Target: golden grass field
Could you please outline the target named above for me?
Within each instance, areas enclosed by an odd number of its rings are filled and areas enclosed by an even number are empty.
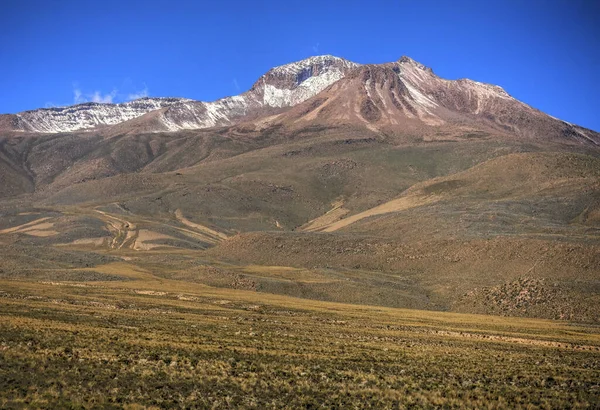
[[[93,267],[93,271],[125,278],[106,282],[0,280],[0,408],[15,408],[417,408],[597,408],[600,404],[600,329],[596,326],[557,321],[459,314],[333,303],[241,290],[218,288],[156,276],[149,270],[123,261]],[[292,274],[289,269],[266,268],[269,274]],[[246,270],[259,273],[261,266],[248,266]]]

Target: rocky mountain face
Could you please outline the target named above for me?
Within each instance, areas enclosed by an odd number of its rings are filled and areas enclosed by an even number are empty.
[[[191,100],[180,98],[145,98],[117,104],[109,104],[89,102],[66,107],[46,108],[27,111],[10,116],[10,124],[14,130],[45,133],[69,132],[90,129],[102,126],[113,125],[127,121],[152,111]]]
[[[154,114],[145,119],[151,122],[150,126],[143,127],[147,131],[172,131],[184,129],[198,129],[232,124],[236,119],[252,114],[263,108],[277,108],[293,106],[317,94],[329,85],[343,77],[347,72],[359,65],[343,59],[327,55],[313,57],[294,63],[273,68],[259,79],[249,91],[237,96],[228,97],[212,102],[204,102],[181,98],[145,98],[118,104],[85,103],[67,107],[40,109],[9,115],[5,115],[0,118],[0,127],[11,130],[47,133],[69,132],[119,124],[158,110],[164,109],[158,115]]]
[[[306,59],[301,61],[273,68],[258,79],[249,91],[237,96],[228,97],[212,102],[200,102],[196,101],[179,104],[170,107],[162,113],[158,119],[154,119],[154,128],[158,130],[174,131],[184,129],[194,129],[207,128],[234,124],[238,120],[250,116],[257,116],[274,108],[282,108],[296,105],[316,95],[328,86],[342,78],[359,64],[332,56],[326,55]]]
[[[559,120],[529,106],[511,96],[501,87],[467,79],[447,80],[435,75],[433,70],[407,57],[403,57],[396,62],[377,65],[363,65],[354,69],[343,78],[316,96],[300,104],[276,118],[274,122],[281,124],[293,124],[297,127],[304,127],[308,124],[338,125],[347,124],[361,125],[375,132],[396,133],[405,133],[410,130],[419,134],[424,132],[435,133],[435,130],[456,128],[486,130],[521,138],[554,140],[564,142],[600,145],[600,133]]]
[[[265,105],[272,107],[283,107],[296,105],[316,95],[330,85],[342,78],[353,69],[360,65],[340,58],[326,55],[311,58],[297,62],[273,68],[259,79],[249,92]]]
[[[114,127],[113,133],[159,132],[233,125],[237,123],[280,113],[290,107],[297,107],[275,120],[280,124],[315,122],[330,124],[359,123],[373,130],[394,132],[398,129],[466,125],[478,128],[489,128],[514,136],[566,140],[579,143],[600,145],[599,133],[551,117],[515,99],[500,87],[467,79],[447,80],[435,75],[433,70],[405,56],[392,63],[373,65],[362,65],[329,55],[323,55],[273,68],[258,79],[248,92],[211,102],[204,102],[181,98],[145,98],[121,104],[84,103],[69,107],[41,109],[10,115],[0,116],[0,129],[44,133],[70,132],[105,127]]]
[[[312,121],[332,123],[359,122],[372,129],[391,131],[400,127],[415,127],[465,124],[494,129],[498,131],[517,136],[572,140],[587,144],[600,145],[600,134],[549,116],[515,99],[500,87],[467,79],[447,80],[435,75],[432,69],[404,56],[396,62],[376,65],[360,65],[338,57],[323,55],[273,68],[258,79],[248,92],[211,102],[204,102],[181,98],[146,98],[119,104],[84,103],[69,107],[41,109],[0,116],[0,129],[44,133],[70,132],[116,125],[114,133],[157,132],[207,128],[230,125],[267,115],[276,114],[289,107],[302,106],[278,119],[279,124],[296,116],[303,117],[301,122]]]
[[[419,115],[422,119],[432,118],[434,122],[465,122],[491,126],[517,136],[568,139],[600,146],[600,135],[596,132],[554,118],[510,96],[505,90],[498,86],[479,82],[468,79],[448,80],[436,76],[432,70],[407,57],[403,57],[391,66],[396,67],[403,82],[409,89],[414,102],[415,110],[419,111],[418,105],[422,108]]]

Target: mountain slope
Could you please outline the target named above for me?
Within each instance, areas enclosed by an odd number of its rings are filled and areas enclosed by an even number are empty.
[[[92,129],[96,127],[119,124],[158,110],[159,118],[149,117],[152,123],[151,131],[172,131],[184,129],[199,129],[232,124],[235,119],[252,114],[261,108],[293,106],[315,95],[329,85],[343,77],[348,71],[359,65],[340,58],[326,55],[310,58],[297,62],[273,68],[259,79],[250,90],[238,96],[228,97],[212,102],[203,102],[180,98],[144,98],[119,104],[82,103],[69,107],[40,109],[4,116],[0,121],[1,129],[47,133],[67,132],[81,130]]]
[[[378,65],[364,65],[356,68],[343,78],[316,96],[273,119],[272,123],[286,125],[292,128],[301,128],[311,124],[346,124],[350,123],[388,134],[411,133],[430,138],[439,130],[446,131],[459,128],[464,135],[469,128],[519,138],[550,140],[559,142],[600,146],[600,134],[549,116],[513,98],[500,87],[468,80],[445,80],[435,75],[431,69],[407,57],[403,57],[396,62]]]
[[[458,309],[464,312],[493,313],[554,318],[576,318],[594,321],[600,320],[600,311],[596,309],[600,261],[600,159],[592,157],[562,153],[521,153],[500,156],[458,173],[421,182],[404,191],[401,196],[361,212],[348,211],[314,229],[309,225],[292,234],[269,232],[261,233],[251,232],[235,236],[208,251],[214,257],[242,264],[253,263],[269,266],[283,265],[306,269],[350,270],[355,286],[364,272],[379,272],[389,275],[382,291],[400,286],[411,287],[412,306],[425,309]],[[497,296],[497,301],[486,303],[483,296],[490,293]],[[393,303],[382,293],[377,303]],[[336,292],[348,292],[341,283]],[[333,209],[341,209],[336,203]]]
[[[178,98],[145,98],[118,104],[109,104],[89,102],[68,107],[46,108],[22,112],[10,117],[13,121],[12,126],[14,130],[41,133],[52,133],[76,131],[117,124],[140,116],[148,112],[172,105],[184,102],[189,100]]]
[[[328,86],[341,78],[352,69],[358,65],[343,59],[331,56],[319,56],[309,58],[301,61],[273,68],[257,80],[250,90],[238,96],[228,97],[212,102],[191,102],[175,105],[161,112],[157,118],[150,119],[153,123],[154,130],[172,131],[186,129],[198,129],[235,124],[239,119],[258,116],[270,113],[274,109],[293,106],[317,94]]]
[[[212,102],[203,102],[179,98],[147,98],[120,104],[85,103],[69,107],[34,110],[0,117],[0,130],[53,133],[95,129],[104,126],[106,135],[129,133],[173,131],[228,126],[255,120],[263,125],[273,123],[294,128],[302,127],[309,123],[323,123],[329,126],[350,123],[387,133],[409,130],[418,134],[436,127],[472,127],[482,130],[492,129],[497,133],[534,139],[549,139],[564,142],[600,145],[600,135],[593,131],[551,117],[515,99],[500,87],[466,79],[448,80],[436,76],[431,69],[405,56],[394,63],[361,65],[326,54],[274,68],[259,78],[249,91],[237,96],[228,97]],[[281,117],[267,118],[284,112]],[[286,112],[287,107],[297,108]]]
[[[75,257],[78,266],[99,256],[145,263],[155,275],[227,287],[351,303],[599,321],[598,299],[600,228],[599,145],[598,133],[560,121],[517,101],[499,87],[467,80],[442,80],[428,68],[406,57],[389,64],[359,65],[326,55],[274,68],[259,79],[247,93],[209,103],[182,99],[143,104],[131,102],[129,114],[107,114],[124,106],[86,105],[36,113],[40,129],[51,129],[50,124],[71,127],[75,118],[95,128],[66,132],[15,131],[24,121],[20,114],[0,118],[0,252],[12,256],[0,260],[0,277],[57,280],[56,271],[31,257],[42,251],[65,266]]]

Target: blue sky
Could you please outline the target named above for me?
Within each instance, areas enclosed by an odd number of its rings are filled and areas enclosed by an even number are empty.
[[[0,19],[0,112],[4,113],[89,100],[121,102],[137,96],[179,96],[208,101],[247,90],[257,78],[271,67],[319,54],[332,54],[361,63],[380,63],[394,61],[405,54],[430,67],[440,76],[452,79],[465,77],[502,86],[513,96],[556,117],[600,131],[600,2],[594,0],[414,1],[350,1],[298,2],[274,1],[171,1],[3,0]]]

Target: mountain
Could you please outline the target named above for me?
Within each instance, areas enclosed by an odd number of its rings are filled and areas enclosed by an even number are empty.
[[[364,65],[356,68],[342,79],[329,87],[317,96],[299,105],[277,120],[281,123],[295,123],[302,127],[309,123],[338,124],[350,123],[363,124],[373,130],[389,133],[405,132],[408,128],[418,133],[443,127],[470,127],[495,131],[503,134],[532,139],[538,138],[566,142],[600,145],[600,133],[556,119],[517,100],[500,87],[466,79],[456,80],[445,80],[435,75],[433,70],[407,57],[403,57],[396,62],[378,65]]]
[[[83,103],[70,107],[41,109],[22,112],[0,120],[0,124],[12,130],[49,133],[53,133],[92,129],[97,127],[118,124],[164,108],[160,113],[158,118],[149,117],[153,124],[152,131],[173,131],[183,129],[191,129],[206,128],[231,124],[237,119],[256,112],[262,108],[293,106],[317,94],[329,85],[343,77],[347,72],[358,65],[343,59],[331,56],[318,56],[271,69],[256,82],[250,90],[238,96],[228,97],[212,102],[202,102],[181,98],[144,98],[129,102],[117,104]]]
[[[306,117],[303,122],[340,123],[350,121],[367,123],[378,129],[394,132],[400,125],[418,129],[423,126],[468,125],[491,127],[500,132],[531,138],[570,139],[600,145],[599,133],[551,117],[515,99],[500,87],[467,79],[445,80],[435,75],[433,70],[405,56],[393,63],[374,65],[360,65],[334,56],[324,55],[273,68],[258,79],[249,91],[237,96],[228,97],[212,102],[203,102],[179,98],[145,98],[121,104],[84,103],[69,107],[33,110],[0,118],[0,127],[11,130],[37,132],[68,132],[122,124],[113,132],[158,132],[226,126],[277,113],[283,108],[304,104],[295,111],[287,115],[288,121],[299,122],[301,118],[289,118],[296,113]],[[338,83],[316,99],[312,99],[335,83]]]
[[[76,131],[117,124],[135,118],[152,111],[175,104],[180,104],[190,100],[178,98],[146,98],[118,104],[109,104],[88,102],[68,107],[50,108],[45,108],[23,112],[9,117],[13,130],[43,133],[55,133]]]
[[[48,280],[67,277],[99,256],[126,261],[137,272],[149,272],[161,278],[200,282],[209,285],[343,302],[479,313],[600,321],[600,162],[600,134],[552,117],[517,100],[500,87],[469,80],[446,80],[407,56],[391,63],[359,65],[333,56],[319,56],[271,69],[243,94],[211,102],[176,99],[148,98],[121,104],[81,104],[66,108],[42,109],[0,117],[0,253],[0,278]]]

